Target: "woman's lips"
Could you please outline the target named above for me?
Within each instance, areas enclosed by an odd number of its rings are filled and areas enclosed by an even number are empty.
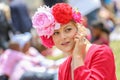
[[[66,46],[71,42],[64,42],[60,45]]]

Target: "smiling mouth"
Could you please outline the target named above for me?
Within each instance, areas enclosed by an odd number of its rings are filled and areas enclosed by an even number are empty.
[[[71,42],[65,42],[61,44],[61,45],[65,46],[69,44]]]

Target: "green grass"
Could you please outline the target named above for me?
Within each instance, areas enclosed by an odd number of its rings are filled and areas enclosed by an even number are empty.
[[[120,80],[120,41],[112,41],[110,45],[113,51],[115,56],[116,68],[117,80]]]

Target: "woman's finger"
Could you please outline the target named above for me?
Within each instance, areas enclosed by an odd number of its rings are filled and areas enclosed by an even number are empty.
[[[85,40],[85,36],[82,34],[78,33],[75,37],[75,41],[77,41],[77,45],[78,44],[81,45],[79,44],[84,44]]]

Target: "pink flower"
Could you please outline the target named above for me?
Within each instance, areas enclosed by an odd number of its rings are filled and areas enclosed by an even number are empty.
[[[39,36],[43,36],[43,35],[48,37],[48,38],[53,34],[55,26],[55,20],[53,16],[49,7],[43,6],[45,7],[42,7],[38,8],[38,10],[34,15],[32,19],[33,27],[36,28],[37,32]]]
[[[55,21],[54,17],[51,12],[52,12],[50,8],[46,6],[45,6],[38,8],[38,10],[34,15],[32,19],[33,26],[37,31],[37,32],[40,37],[42,44],[46,47],[50,48],[55,45],[54,44],[54,43],[52,39],[51,35],[53,35],[55,29],[59,29],[60,28],[60,24]]]
[[[82,18],[80,12],[77,10],[73,10],[72,16],[74,21],[78,23],[81,23],[82,22]]]

